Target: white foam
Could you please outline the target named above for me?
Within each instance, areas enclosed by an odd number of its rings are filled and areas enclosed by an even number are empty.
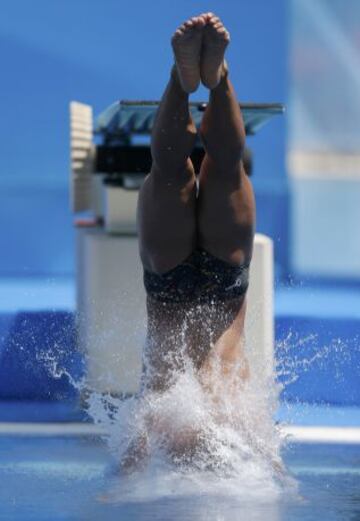
[[[173,374],[171,387],[163,393],[147,392],[142,396],[123,401],[93,394],[89,397],[89,412],[97,423],[108,433],[107,442],[116,462],[120,462],[130,442],[138,436],[145,436],[148,441],[150,457],[145,468],[128,476],[114,477],[112,489],[109,493],[110,501],[141,501],[169,497],[204,495],[229,496],[237,498],[271,501],[276,500],[283,495],[284,490],[295,492],[295,483],[287,474],[282,465],[280,454],[282,439],[273,419],[278,390],[274,382],[260,378],[261,369],[245,382],[238,378],[228,380],[218,377],[215,393],[210,393],[202,386],[190,361],[186,359],[182,365],[185,369]]]

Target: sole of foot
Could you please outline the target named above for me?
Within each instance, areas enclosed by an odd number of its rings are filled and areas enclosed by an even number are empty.
[[[203,30],[203,37],[201,57],[200,70],[201,81],[208,89],[214,89],[219,83],[223,73],[227,70],[224,58],[226,49],[230,41],[230,37],[229,33],[224,26],[219,18],[212,13],[208,13],[206,16],[206,24]]]
[[[174,54],[176,67],[181,85],[184,91],[188,93],[194,92],[198,88],[200,81],[200,60],[202,44],[202,34],[206,23],[202,15],[188,20],[177,29],[174,34],[171,41]]]

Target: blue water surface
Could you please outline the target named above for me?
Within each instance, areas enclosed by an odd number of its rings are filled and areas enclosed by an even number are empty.
[[[299,483],[299,497],[265,501],[240,501],[235,497],[217,497],[196,493],[192,495],[167,497],[156,496],[154,500],[108,503],[104,499],[113,477],[108,471],[111,459],[105,445],[98,439],[67,437],[69,438],[17,437],[3,436],[0,440],[0,519],[8,521],[40,521],[115,520],[119,521],[168,520],[224,521],[249,520],[288,521],[324,519],[331,521],[356,520],[360,518],[360,447],[355,445],[315,445],[295,444],[286,450],[284,457],[288,467]]]

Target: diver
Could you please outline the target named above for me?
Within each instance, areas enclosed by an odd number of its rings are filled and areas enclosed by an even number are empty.
[[[162,392],[171,386],[175,374],[181,370],[185,360],[190,359],[201,383],[216,398],[216,379],[231,379],[235,373],[243,380],[247,380],[249,371],[244,350],[244,324],[249,273],[254,237],[255,205],[252,187],[244,169],[245,131],[241,112],[229,75],[229,69],[224,57],[230,38],[229,33],[214,13],[205,13],[187,20],[176,30],[171,40],[175,61],[155,119],[151,139],[152,168],[140,191],[138,205],[138,227],[141,259],[144,269],[144,281],[147,297],[148,329],[144,357],[143,392]],[[205,153],[198,178],[195,174],[190,156],[198,134],[189,110],[189,95],[198,89],[200,82],[209,90],[209,99],[199,130]],[[146,451],[146,439],[132,443],[123,460],[124,466],[131,465],[134,459],[141,459]],[[177,451],[185,450],[190,437],[179,435]]]

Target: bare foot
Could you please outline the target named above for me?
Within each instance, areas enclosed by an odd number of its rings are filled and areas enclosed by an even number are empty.
[[[214,89],[218,84],[225,66],[224,61],[224,56],[226,48],[230,41],[230,37],[229,33],[222,24],[221,20],[212,13],[208,13],[205,17],[206,21],[206,25],[203,31],[203,42],[200,68],[201,80],[204,85],[210,89]]]
[[[182,88],[188,93],[193,92],[197,89],[200,82],[200,59],[202,40],[202,33],[206,22],[202,15],[190,19],[180,26],[175,32],[171,41],[174,53],[177,70]]]

